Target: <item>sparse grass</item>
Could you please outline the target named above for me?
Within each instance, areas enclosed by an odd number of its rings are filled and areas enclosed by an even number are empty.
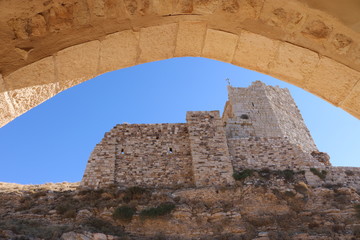
[[[252,176],[254,172],[254,170],[250,169],[246,169],[238,172],[234,172],[233,177],[236,181],[240,181]]]
[[[134,208],[127,206],[121,206],[117,208],[116,208],[113,214],[113,218],[119,220],[127,221],[131,221],[134,214],[135,214],[136,210]]]
[[[171,203],[161,203],[159,206],[146,209],[145,209],[140,212],[140,216],[143,218],[154,218],[167,215],[171,213],[171,211],[175,209],[175,204]]]
[[[315,175],[319,177],[320,179],[325,180],[327,174],[328,173],[324,170],[319,171],[318,169],[314,168],[310,168],[310,171]]]

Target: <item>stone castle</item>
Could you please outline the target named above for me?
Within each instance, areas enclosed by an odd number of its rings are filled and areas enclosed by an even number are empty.
[[[110,132],[106,133],[101,142],[97,144],[90,157],[81,183],[81,187],[98,188],[105,187],[109,185],[130,186],[171,187],[196,187],[229,185],[234,184],[233,173],[242,169],[258,169],[262,168],[304,170],[309,184],[319,184],[319,178],[310,172],[309,168],[325,169],[329,176],[326,180],[333,184],[339,182],[357,186],[360,179],[360,172],[359,168],[337,167],[331,167],[328,154],[319,152],[288,89],[284,89],[277,87],[267,86],[259,80],[247,88],[237,88],[228,86],[228,100],[225,105],[222,118],[218,111],[195,111],[187,112],[186,123],[168,124],[126,124],[116,125]]]

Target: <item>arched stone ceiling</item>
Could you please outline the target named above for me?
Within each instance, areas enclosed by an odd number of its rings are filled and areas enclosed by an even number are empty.
[[[191,56],[210,58],[229,63],[267,74],[302,88],[318,96],[360,118],[360,41],[357,18],[346,18],[342,11],[333,13],[324,1],[306,0],[302,1],[292,0],[36,0],[32,1],[14,0],[0,0],[0,127],[25,112],[66,89],[103,73],[143,63],[176,57]]]

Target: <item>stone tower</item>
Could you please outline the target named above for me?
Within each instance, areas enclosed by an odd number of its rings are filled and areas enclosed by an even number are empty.
[[[228,100],[224,108],[223,119],[225,126],[227,138],[246,138],[251,137],[282,138],[286,139],[291,143],[300,146],[304,152],[310,153],[318,150],[292,97],[288,89],[264,85],[261,81],[257,81],[247,88],[237,88],[228,86]]]

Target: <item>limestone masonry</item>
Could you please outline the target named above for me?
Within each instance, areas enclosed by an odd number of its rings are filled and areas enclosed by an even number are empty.
[[[97,144],[90,157],[81,183],[81,187],[99,188],[114,184],[121,186],[184,187],[199,187],[215,185],[230,185],[234,183],[233,172],[245,169],[258,169],[262,168],[304,170],[307,181],[311,185],[317,185],[325,183],[332,184],[340,183],[350,186],[357,187],[360,180],[360,169],[345,167],[331,167],[327,153],[319,152],[288,89],[282,89],[278,87],[267,86],[259,80],[247,88],[228,87],[228,94],[229,98],[225,105],[223,116],[220,117],[219,111],[197,111],[187,112],[186,123],[172,124],[126,124],[116,125],[110,132],[106,133],[101,142]],[[328,173],[327,178],[323,181],[311,172],[309,168],[315,168],[319,171],[324,170]]]

